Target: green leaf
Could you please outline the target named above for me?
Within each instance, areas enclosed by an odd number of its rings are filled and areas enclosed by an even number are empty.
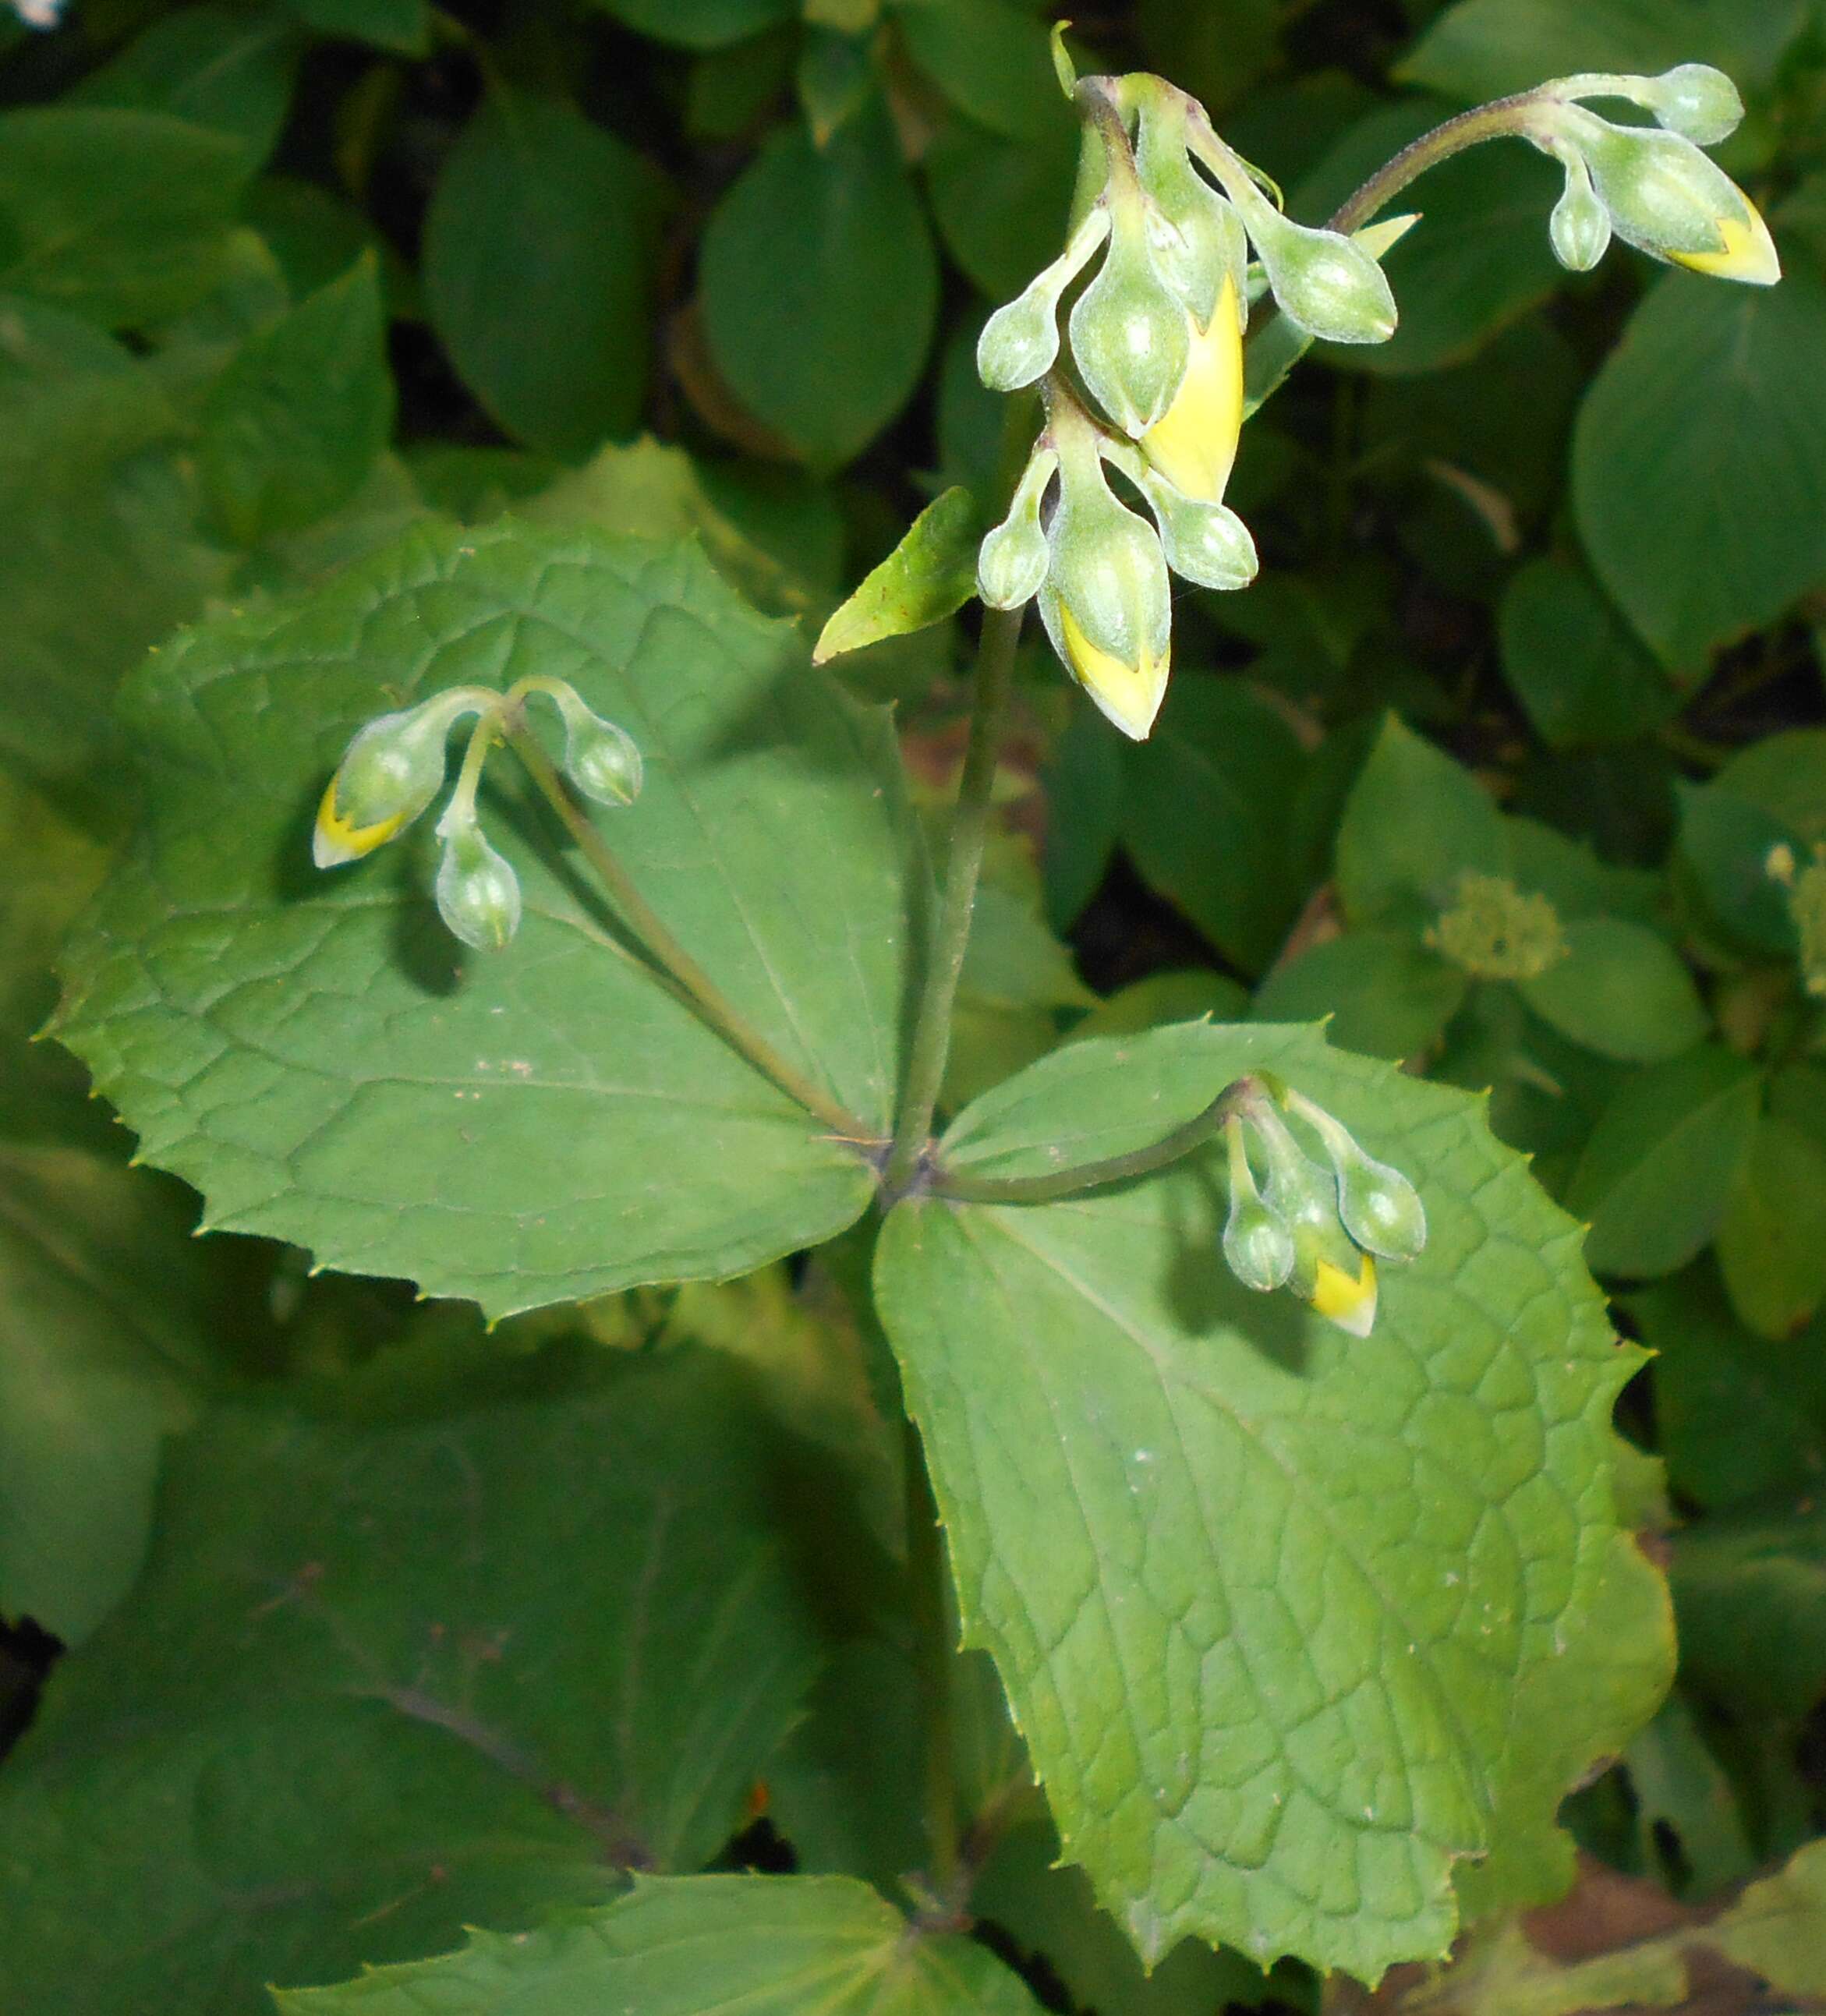
[[[343,275],[365,251],[373,250],[381,257],[384,276],[387,275],[387,250],[359,209],[345,199],[315,183],[290,175],[268,174],[250,185],[243,214],[273,255],[295,300],[315,292]]]
[[[0,1985],[10,2004],[118,2016],[180,2007],[203,2016],[255,2016],[270,1980],[333,1982],[366,1963],[415,1959],[448,1946],[472,1923],[521,1932],[559,1905],[605,1901],[629,1856],[663,1869],[700,1865],[740,1826],[749,1786],[797,1715],[819,1644],[802,1573],[780,1553],[769,1510],[776,1471],[805,1456],[756,1410],[741,1373],[683,1346],[640,1359],[595,1354],[596,1385],[395,1427],[312,1420],[273,1406],[225,1408],[171,1450],[152,1562],[131,1601],[57,1671],[0,1789]]]
[[[950,103],[979,126],[1016,142],[1032,142],[1073,128],[1074,123],[1054,74],[1046,26],[1008,0],[897,0],[894,18],[917,66],[936,83]]]
[[[575,458],[634,428],[642,410],[649,360],[654,200],[647,169],[626,145],[566,105],[502,88],[493,92],[443,164],[425,224],[424,283],[430,322],[464,381],[507,432],[529,446]]]
[[[1336,872],[1340,895],[1352,921],[1420,927],[1452,902],[1460,877],[1467,871],[1501,875],[1508,869],[1508,851],[1500,816],[1486,793],[1457,763],[1391,715],[1350,792],[1336,835]]]
[[[1511,578],[1498,612],[1503,673],[1536,731],[1550,747],[1564,747],[1630,741],[1661,726],[1680,709],[1680,695],[1582,567],[1558,558],[1543,557],[1527,563]]]
[[[1615,1345],[1577,1254],[1579,1234],[1483,1127],[1475,1100],[1327,1049],[1312,1031],[1186,1026],[1125,1041],[1072,1044],[970,1108],[945,1137],[944,1156],[974,1175],[1014,1175],[1139,1147],[1198,1111],[1239,1071],[1267,1067],[1283,1075],[1418,1183],[1432,1230],[1419,1261],[1388,1272],[1372,1335],[1349,1342],[1289,1298],[1249,1294],[1219,1262],[1222,1200],[1208,1150],[1150,1180],[1038,1208],[962,1207],[932,1196],[898,1204],[882,1233],[876,1283],[949,1535],[967,1640],[993,1653],[1065,1846],[1150,1961],[1189,1934],[1374,1978],[1396,1960],[1439,1954],[1452,1937],[1455,1864],[1489,1850],[1484,1901],[1546,1895],[1572,1867],[1552,1817],[1567,1784],[1651,1712],[1669,1658],[1657,1579],[1611,1522],[1609,1406],[1637,1356]]]
[[[1684,1671],[1702,1688],[1744,1713],[1792,1726],[1808,1715],[1826,1693],[1826,1519],[1815,1487],[1796,1503],[1764,1502],[1710,1517],[1675,1535],[1669,1571],[1679,1618]]]
[[[1171,1024],[1203,1020],[1236,1021],[1247,1013],[1248,996],[1238,982],[1222,974],[1201,968],[1165,970],[1129,985],[1101,1001],[1071,1031],[1068,1041],[1130,1035]]]
[[[630,1894],[598,1913],[570,1915],[531,1934],[510,1939],[476,1931],[464,1949],[441,1959],[366,1975],[340,1988],[277,1994],[281,2016],[412,2016],[431,2007],[452,2016],[492,2016],[510,2005],[517,2016],[569,2016],[587,2007],[640,2011],[640,2016],[710,2016],[735,2007],[751,2016],[1031,2016],[1036,2007],[1025,1987],[987,1949],[958,1934],[917,1930],[868,1886],[844,1877],[708,1876],[637,1879]]]
[[[1826,840],[1826,727],[1791,729],[1771,734],[1738,751],[1717,775],[1714,783],[1720,788],[1759,808],[1809,844]]]
[[[1595,1272],[1645,1278],[1674,1272],[1695,1257],[1716,1232],[1757,1124],[1763,1081],[1756,1068],[1720,1045],[1709,1043],[1631,1076],[1605,1109],[1571,1179],[1567,1207],[1591,1220],[1586,1259]]]
[[[1711,1266],[1705,1265],[1625,1299],[1624,1305],[1645,1344],[1657,1353],[1652,1371],[1657,1437],[1673,1484],[1684,1497],[1702,1507],[1728,1507],[1761,1496],[1817,1489],[1826,1478],[1826,1351],[1759,1337],[1738,1320]]]
[[[1399,305],[1399,322],[1393,337],[1381,344],[1320,346],[1319,355],[1335,366],[1395,374],[1426,373],[1462,361],[1556,290],[1564,278],[1547,240],[1547,219],[1560,189],[1561,171],[1539,157],[1505,149],[1477,149],[1429,172],[1414,199],[1422,222],[1388,251],[1383,263]],[[1296,214],[1326,217],[1381,165],[1452,112],[1449,103],[1410,100],[1379,107],[1345,134],[1297,190],[1292,206]]]
[[[147,1539],[153,1484],[164,1438],[189,1423],[195,1409],[204,1334],[200,1274],[185,1202],[170,1188],[79,1149],[0,1144],[0,1615],[29,1617],[70,1644],[85,1639],[124,1592],[138,1571]]]
[[[1646,1064],[1677,1057],[1705,1036],[1709,1021],[1687,968],[1664,938],[1644,925],[1619,918],[1595,916],[1568,923],[1565,928],[1565,956],[1519,985],[1530,1008],[1564,1035],[1605,1056]]]
[[[1727,1292],[1739,1316],[1750,1329],[1770,1339],[1790,1339],[1808,1323],[1826,1296],[1826,1149],[1800,1127],[1767,1114],[1759,1121],[1748,1153],[1740,1165],[1717,1235],[1718,1258]]]
[[[944,621],[963,607],[975,592],[975,561],[983,527],[974,499],[967,489],[953,487],[926,507],[889,556],[874,569],[827,622],[812,654],[815,664],[887,639],[903,635]]]
[[[1253,1013],[1257,1020],[1284,1023],[1330,1017],[1327,1037],[1340,1049],[1396,1060],[1420,1055],[1435,1042],[1463,1001],[1467,984],[1464,974],[1436,953],[1403,934],[1360,930],[1320,941],[1270,973],[1256,994]]]
[[[236,139],[258,162],[270,155],[286,117],[302,42],[295,27],[278,15],[265,12],[239,13],[212,4],[182,8],[155,23],[66,97],[64,103],[164,113]]]
[[[1743,84],[1769,76],[1781,52],[1802,23],[1803,0],[1774,0],[1748,11],[1732,0],[1459,0],[1439,18],[1396,67],[1396,75],[1404,82],[1439,91],[1467,103],[1526,88],[1549,78],[1590,70],[1653,74],[1683,62],[1703,59],[1726,67]]]
[[[1696,786],[1681,780],[1676,786],[1680,811],[1680,859],[1691,872],[1708,910],[1734,938],[1765,953],[1793,959],[1798,952],[1798,936],[1785,891],[1768,870],[1777,848],[1788,847],[1791,857],[1800,858],[1792,830],[1757,805],[1719,783]]]
[[[729,1276],[835,1233],[862,1211],[873,1183],[856,1154],[750,1069],[628,952],[545,815],[499,757],[484,819],[524,884],[528,915],[511,950],[463,956],[432,910],[430,820],[391,853],[330,876],[309,866],[309,815],[351,735],[375,713],[450,683],[536,672],[570,679],[590,706],[634,735],[646,761],[645,792],[603,830],[642,895],[769,1042],[878,1134],[887,1132],[921,866],[888,721],[844,702],[782,628],[755,617],[693,550],[503,522],[488,527],[418,529],[302,603],[221,619],[189,633],[133,682],[126,707],[150,808],[137,859],[113,884],[73,946],[62,1035],[142,1136],[144,1154],[203,1190],[212,1225],[288,1237],[340,1269],[409,1276],[430,1293],[473,1296],[495,1314],[653,1280]]]
[[[777,129],[711,216],[702,244],[702,296],[707,337],[717,365],[731,389],[756,417],[783,435],[815,468],[831,469],[852,459],[901,409],[920,378],[932,340],[938,284],[931,236],[879,103],[850,120],[821,153],[798,123]]]
[[[342,279],[321,290],[244,342],[211,392],[203,416],[199,464],[214,510],[231,538],[244,545],[315,523],[344,505],[360,488],[391,431],[394,401],[376,257],[365,254]]]
[[[322,34],[359,41],[407,56],[423,57],[430,52],[431,0],[286,0],[286,3],[301,21]]]
[[[1814,365],[1826,343],[1826,280],[1798,268],[1774,290],[1731,288],[1676,274],[1659,282],[1638,309],[1587,393],[1576,427],[1572,467],[1573,503],[1579,531],[1604,586],[1649,645],[1670,666],[1698,664],[1716,646],[1769,621],[1826,574],[1826,385]]]
[[[794,15],[797,0],[595,0],[596,5],[637,31],[659,40],[693,49],[714,49],[740,41]]]
[[[0,287],[71,311],[106,327],[139,326],[180,314],[206,296],[224,271],[228,231],[255,158],[240,140],[161,112],[56,106],[0,114]]]
[[[70,787],[112,756],[111,698],[118,678],[175,625],[193,616],[227,581],[226,556],[205,549],[196,533],[194,474],[176,452],[183,426],[155,372],[77,318],[20,297],[0,297],[0,520],[8,528],[0,546],[0,603],[6,609],[7,704],[0,711],[0,751],[24,777]]]
[[[518,516],[560,527],[586,524],[622,536],[700,541],[712,563],[741,594],[769,613],[801,614],[812,605],[813,594],[806,580],[762,544],[727,508],[730,493],[712,486],[710,465],[697,463],[683,449],[644,435],[625,445],[607,445],[579,469],[571,470],[514,504]]]
[[[1781,1870],[1750,1886],[1729,1913],[1708,1933],[1708,1939],[1734,1963],[1759,1976],[1777,1993],[1795,1996],[1826,1994],[1826,1842],[1816,1842],[1800,1850]]]
[[[1071,122],[1030,141],[1013,142],[960,117],[949,120],[937,134],[922,163],[935,220],[946,250],[971,282],[992,301],[1011,298],[1061,250],[1065,233],[1079,147]]]
[[[1228,958],[1250,974],[1266,967],[1284,939],[1310,885],[1290,830],[1292,808],[1306,764],[1304,753],[1284,716],[1266,700],[1234,680],[1182,677],[1174,682],[1152,736],[1125,751],[1127,776],[1122,804],[1122,836],[1145,881],[1180,907]]]

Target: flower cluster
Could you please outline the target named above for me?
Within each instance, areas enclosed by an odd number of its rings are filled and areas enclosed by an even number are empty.
[[[1305,1096],[1262,1074],[1240,1082],[1235,1109],[1224,1121],[1230,1203],[1221,1247],[1228,1268],[1246,1287],[1265,1293],[1287,1286],[1320,1314],[1356,1336],[1369,1334],[1378,1306],[1376,1260],[1411,1260],[1423,1249],[1428,1233],[1424,1209],[1413,1185],[1397,1171],[1367,1155],[1341,1122]],[[1316,1135],[1331,1165],[1329,1173],[1306,1154],[1282,1116],[1284,1112],[1301,1121]],[[1255,1162],[1266,1172],[1258,1186]]]
[[[453,687],[408,709],[383,715],[366,725],[351,741],[321,801],[313,834],[313,856],[319,868],[329,869],[359,859],[397,837],[431,805],[445,786],[450,730],[466,715],[476,718],[456,786],[436,829],[443,847],[434,884],[437,904],[445,923],[463,943],[486,950],[506,945],[518,928],[522,902],[516,872],[482,833],[476,801],[487,754],[536,693],[554,703],[565,730],[564,772],[578,790],[598,803],[625,806],[642,787],[642,765],[638,749],[625,732],[593,712],[567,682],[530,676],[502,694],[480,686]]]
[[[1543,88],[1540,110],[1530,119],[1529,138],[1564,166],[1566,186],[1549,222],[1553,247],[1561,265],[1578,272],[1594,267],[1615,236],[1649,255],[1709,275],[1756,285],[1773,285],[1781,276],[1779,260],[1766,225],[1745,193],[1702,150],[1727,139],[1743,117],[1742,101],[1728,77],[1709,66],[1687,63],[1655,77],[1597,74],[1568,77]],[[1586,109],[1584,99],[1626,98],[1651,113],[1655,126],[1615,125]]]
[[[1356,344],[1383,340],[1394,330],[1396,311],[1385,278],[1368,252],[1345,236],[1292,223],[1263,193],[1257,175],[1219,140],[1197,103],[1157,77],[1081,79],[1073,96],[1086,121],[1088,175],[1064,252],[985,326],[977,355],[982,381],[1002,392],[1041,384],[1046,417],[1006,518],[985,538],[979,556],[978,590],[989,607],[1011,610],[1037,596],[1047,633],[1064,664],[1116,726],[1136,740],[1146,736],[1162,702],[1170,664],[1171,573],[1213,589],[1238,589],[1255,577],[1258,557],[1247,527],[1223,502],[1244,416],[1242,335],[1252,293],[1249,247],[1259,255],[1261,281],[1291,321],[1310,334]],[[1105,470],[1119,473],[1147,507],[1152,523],[1118,499]],[[1061,365],[1061,307],[1097,261],[1064,317],[1071,376]]]

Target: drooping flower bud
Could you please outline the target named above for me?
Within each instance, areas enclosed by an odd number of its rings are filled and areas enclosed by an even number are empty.
[[[1038,445],[1022,474],[1006,518],[985,536],[978,554],[978,586],[981,599],[989,607],[1006,610],[1020,607],[1039,592],[1050,564],[1050,549],[1040,517],[1044,495],[1059,463],[1057,453],[1048,445]]]
[[[1075,434],[1059,443],[1062,461],[1061,496],[1049,531],[1050,565],[1039,605],[1050,637],[1061,660],[1105,715],[1133,740],[1146,738],[1164,697],[1170,665],[1171,598],[1167,567],[1158,536],[1152,527],[1117,502],[1103,476],[1095,438],[1080,416],[1072,424]]]
[[[1304,226],[1287,218],[1258,191],[1239,200],[1249,236],[1261,257],[1275,301],[1292,322],[1315,337],[1346,344],[1380,344],[1393,334],[1399,318],[1392,293],[1381,267],[1362,245],[1335,232]]]
[[[1339,1121],[1301,1094],[1290,1092],[1286,1100],[1288,1110],[1309,1124],[1320,1136],[1332,1165],[1336,1183],[1339,1218],[1353,1243],[1367,1251],[1388,1259],[1412,1259],[1424,1248],[1428,1234],[1424,1208],[1414,1186],[1399,1172],[1368,1155]]]
[[[1244,365],[1236,283],[1225,274],[1208,326],[1192,329],[1187,366],[1178,394],[1164,416],[1141,437],[1140,447],[1147,460],[1183,496],[1215,506],[1220,502],[1235,459],[1243,420]]]
[[[1598,264],[1610,243],[1612,231],[1608,213],[1595,193],[1588,170],[1581,156],[1570,151],[1565,159],[1565,187],[1550,218],[1550,238],[1556,258],[1562,266],[1572,272],[1589,272]]]
[[[1061,295],[1087,263],[1110,229],[1109,211],[1100,204],[1089,212],[1058,258],[1042,271],[1015,299],[992,314],[979,336],[977,350],[978,373],[985,387],[1009,393],[1035,383],[1054,364],[1059,351],[1058,308]]]
[[[1652,79],[1645,80],[1637,97],[1663,127],[1703,148],[1717,146],[1734,131],[1744,117],[1744,105],[1736,86],[1726,74],[1709,65],[1688,63],[1675,67]]]
[[[638,747],[626,732],[595,713],[567,682],[555,680],[542,688],[558,707],[566,729],[564,772],[580,791],[596,801],[620,807],[631,804],[642,789],[644,768]]]
[[[1168,413],[1187,373],[1193,325],[1190,311],[1165,280],[1152,254],[1146,200],[1132,193],[1133,200],[1114,209],[1111,245],[1099,271],[1071,310],[1068,322],[1072,358],[1086,385],[1112,422],[1132,437],[1140,437]]]
[[[454,800],[438,826],[444,845],[434,884],[437,905],[445,926],[462,941],[479,950],[502,949],[515,934],[521,918],[521,899],[518,879],[511,866],[483,836],[473,807]]]
[[[1596,192],[1617,235],[1647,254],[1712,276],[1756,285],[1772,285],[1781,276],[1779,259],[1763,218],[1736,184],[1691,142],[1669,131],[1612,125],[1581,107],[1568,105],[1555,108],[1556,139],[1576,149],[1586,162]]]
[[[1152,245],[1156,266],[1201,329],[1210,323],[1225,281],[1232,284],[1231,311],[1236,313],[1248,254],[1242,221],[1228,200],[1197,171],[1187,150],[1185,107],[1177,95],[1156,88],[1142,102],[1136,158],[1138,180],[1151,202]]]
[[[1233,1116],[1224,1125],[1228,1161],[1230,1204],[1222,1244],[1225,1261],[1232,1273],[1245,1287],[1259,1292],[1270,1292],[1285,1284],[1293,1273],[1296,1257],[1291,1230],[1262,1201],[1250,1167],[1241,1121]]]
[[[1373,1325],[1378,1303],[1376,1269],[1370,1252],[1360,1250],[1340,1221],[1334,1199],[1335,1186],[1298,1146],[1280,1117],[1265,1101],[1250,1114],[1270,1169],[1262,1195],[1270,1210],[1286,1225],[1294,1246],[1295,1260],[1288,1284],[1319,1314],[1355,1336],[1367,1336]]]
[[[1151,475],[1144,478],[1143,488],[1156,520],[1167,561],[1172,571],[1200,586],[1226,593],[1246,588],[1255,578],[1260,562],[1249,528],[1235,511],[1225,504],[1203,502],[1185,496],[1165,481]]]
[[[385,714],[367,723],[351,741],[320,803],[312,836],[312,855],[318,868],[327,869],[355,861],[392,840],[429,806],[442,787],[447,769],[446,744],[450,728],[465,714],[480,714],[496,704],[498,696],[480,688],[459,686],[408,709]]]

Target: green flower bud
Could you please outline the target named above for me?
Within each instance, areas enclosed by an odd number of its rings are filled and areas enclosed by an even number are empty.
[[[1164,280],[1151,253],[1147,205],[1140,200],[1115,211],[1111,242],[1100,271],[1073,307],[1068,319],[1072,357],[1086,386],[1111,419],[1131,437],[1139,437],[1165,415],[1187,373],[1193,324],[1186,305]]]
[[[1557,108],[1558,139],[1579,151],[1617,235],[1648,254],[1709,275],[1755,285],[1773,285],[1780,277],[1780,261],[1763,218],[1730,178],[1687,139],[1658,129],[1614,127],[1579,106]]]
[[[1270,1292],[1285,1284],[1295,1269],[1295,1251],[1292,1232],[1261,1201],[1249,1165],[1241,1121],[1234,1117],[1225,1123],[1224,1133],[1228,1155],[1230,1205],[1221,1247],[1231,1273],[1245,1287],[1259,1292]]]
[[[455,801],[438,827],[445,844],[434,883],[438,908],[446,927],[462,941],[479,950],[504,948],[517,931],[520,919],[522,899],[515,871],[483,836],[472,807],[459,811]]]
[[[1200,175],[1190,161],[1185,143],[1185,115],[1177,99],[1156,95],[1142,106],[1136,162],[1140,185],[1153,203],[1151,243],[1155,265],[1202,329],[1210,324],[1226,277],[1236,291],[1230,305],[1234,315],[1241,299],[1248,250],[1243,224],[1228,200]]]
[[[454,722],[466,713],[481,713],[496,704],[498,696],[481,688],[452,689],[409,709],[388,713],[370,722],[353,737],[320,803],[312,836],[312,855],[318,868],[326,869],[355,861],[391,841],[423,812],[441,790],[446,775],[448,735]]]
[[[1152,527],[1117,502],[1103,476],[1096,445],[1087,429],[1083,440],[1060,443],[1062,460],[1061,496],[1049,532],[1050,565],[1039,604],[1049,636],[1063,662],[1106,716],[1133,740],[1145,739],[1164,697],[1170,664],[1171,595],[1167,567],[1158,536]]]
[[[1367,1155],[1340,1121],[1302,1095],[1289,1093],[1286,1107],[1317,1131],[1331,1163],[1336,1182],[1338,1215],[1352,1240],[1367,1251],[1387,1258],[1412,1259],[1424,1248],[1428,1234],[1424,1208],[1414,1186],[1399,1172]]]
[[[1682,64],[1647,82],[1637,97],[1662,127],[1702,147],[1716,146],[1734,131],[1744,117],[1744,105],[1736,86],[1726,74],[1707,64]]]
[[[1245,223],[1260,257],[1277,303],[1293,322],[1315,337],[1348,344],[1379,344],[1393,335],[1398,312],[1388,283],[1379,265],[1361,245],[1340,234],[1292,222],[1257,193],[1245,211]]]
[[[564,770],[578,790],[597,802],[620,806],[631,804],[641,790],[644,769],[638,747],[625,732],[595,713],[567,683],[555,681],[547,692],[558,707],[567,731]]]
[[[1110,227],[1109,211],[1100,204],[1089,213],[1058,259],[1042,271],[1020,295],[990,316],[979,337],[977,351],[978,375],[985,387],[1010,393],[1036,382],[1056,362],[1059,347],[1057,314],[1061,297],[1097,250]]]
[[[1566,187],[1550,217],[1550,237],[1555,257],[1562,266],[1573,272],[1588,272],[1597,265],[1611,242],[1612,228],[1608,214],[1596,194],[1583,158],[1572,153],[1565,159]]]
[[[1241,589],[1254,580],[1260,563],[1253,538],[1243,520],[1226,504],[1205,502],[1187,497],[1154,470],[1145,469],[1138,479],[1155,517],[1168,564],[1173,572],[1202,587],[1225,592]]]
[[[1019,607],[1039,592],[1050,562],[1050,548],[1040,517],[1044,494],[1058,465],[1057,454],[1048,445],[1036,447],[1020,481],[1007,517],[985,535],[978,550],[978,595],[987,607],[1005,610]]]
[[[1295,1265],[1288,1285],[1319,1314],[1355,1337],[1367,1337],[1372,1329],[1379,1299],[1375,1260],[1368,1251],[1358,1251],[1334,1222],[1320,1225],[1307,1223],[1295,1227]]]

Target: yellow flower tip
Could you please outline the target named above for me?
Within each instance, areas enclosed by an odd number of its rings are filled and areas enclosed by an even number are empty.
[[[1669,255],[1676,263],[1709,276],[1757,286],[1773,286],[1782,277],[1779,257],[1763,218],[1745,198],[1742,218],[1722,218],[1719,221],[1721,248],[1710,252],[1673,252]]]
[[[1378,1304],[1376,1269],[1373,1256],[1364,1254],[1360,1275],[1354,1278],[1330,1260],[1322,1258],[1318,1262],[1310,1301],[1316,1312],[1355,1337],[1367,1337],[1373,1326]]]
[[[1060,606],[1060,625],[1071,671],[1102,712],[1127,736],[1138,741],[1147,738],[1162,703],[1169,679],[1170,650],[1156,657],[1144,647],[1137,664],[1132,665],[1092,644],[1067,607]]]
[[[1193,332],[1187,369],[1180,390],[1165,416],[1141,437],[1140,447],[1153,466],[1184,495],[1208,504],[1220,502],[1235,459],[1243,417],[1244,391],[1243,352],[1234,281],[1226,274],[1208,327]]]
[[[365,826],[358,826],[341,815],[337,806],[337,780],[333,778],[321,801],[312,836],[312,857],[319,869],[328,869],[350,863],[372,852],[394,837],[407,821],[404,813],[396,814]]]

